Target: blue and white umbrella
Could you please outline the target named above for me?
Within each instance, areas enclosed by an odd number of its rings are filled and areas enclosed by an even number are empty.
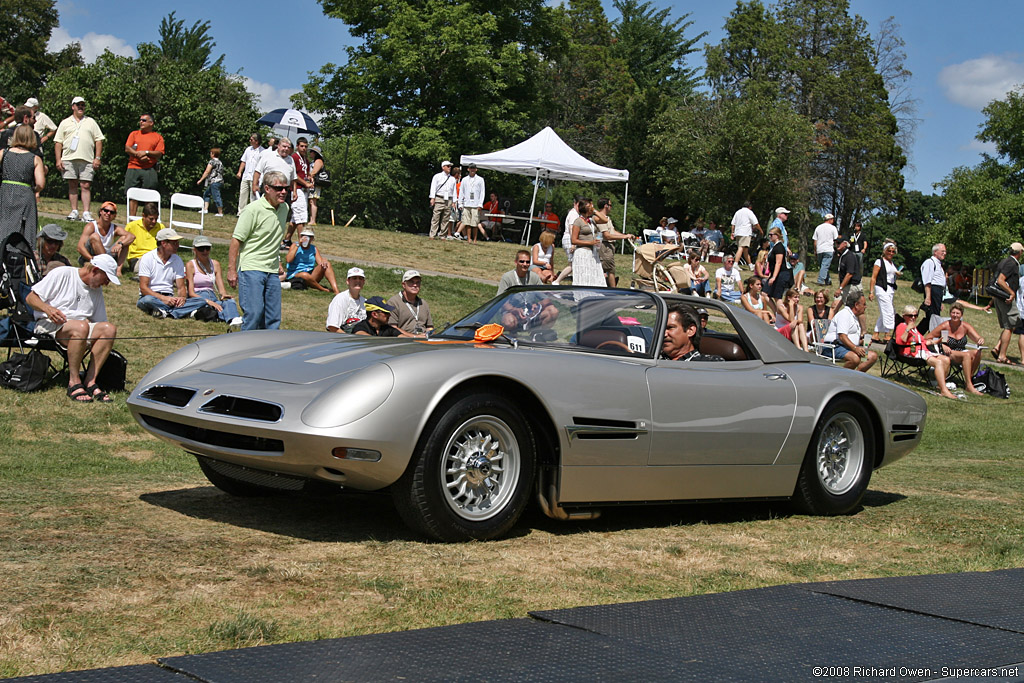
[[[257,123],[264,124],[272,127],[276,130],[283,130],[288,132],[305,133],[319,135],[320,131],[319,127],[309,114],[293,109],[280,108],[271,111],[259,119]]]

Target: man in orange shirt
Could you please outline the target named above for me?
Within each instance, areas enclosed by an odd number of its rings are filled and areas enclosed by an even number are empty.
[[[165,152],[164,140],[160,134],[154,131],[154,118],[152,114],[143,113],[139,120],[140,130],[131,132],[125,144],[125,150],[128,156],[128,163],[125,179],[125,191],[133,187],[157,190],[158,178],[156,166]],[[137,201],[131,200],[128,213],[133,216],[137,214]]]
[[[552,202],[546,202],[543,211],[539,212],[538,219],[550,221],[547,223],[541,223],[542,229],[551,231],[557,233],[560,224],[559,217],[553,211],[553,206]]]

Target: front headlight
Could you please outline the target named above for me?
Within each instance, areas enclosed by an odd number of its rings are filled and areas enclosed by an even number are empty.
[[[366,416],[381,406],[389,396],[394,386],[394,376],[390,367],[385,364],[379,363],[340,378],[336,385],[322,393],[303,410],[301,420],[310,427],[327,428],[343,426]]]

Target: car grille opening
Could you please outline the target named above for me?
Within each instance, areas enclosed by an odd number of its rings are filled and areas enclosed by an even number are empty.
[[[276,422],[282,418],[283,410],[279,405],[262,401],[230,395],[221,395],[207,402],[198,411],[237,418],[270,422]]]
[[[237,434],[190,425],[177,423],[169,420],[143,414],[141,418],[146,425],[163,432],[195,442],[213,446],[249,451],[254,451],[268,453],[283,453],[284,449],[283,441],[250,435]]]
[[[140,394],[141,398],[155,402],[162,403],[176,407],[185,407],[196,393],[196,390],[181,387],[165,385],[157,385],[148,388]]]
[[[257,470],[197,455],[205,464],[214,470],[228,477],[263,487],[287,491],[298,491],[303,489],[306,483],[305,479],[276,473]]]

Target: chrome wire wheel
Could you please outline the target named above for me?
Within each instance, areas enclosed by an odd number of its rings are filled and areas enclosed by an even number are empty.
[[[844,494],[853,488],[858,480],[865,459],[865,439],[859,421],[848,413],[841,412],[832,416],[821,430],[816,447],[816,469],[819,481],[827,492],[836,496]]]
[[[442,495],[447,504],[460,518],[470,521],[486,520],[500,513],[515,496],[522,460],[519,444],[514,432],[505,421],[490,415],[480,415],[467,420],[454,430],[443,451],[440,472]]]

